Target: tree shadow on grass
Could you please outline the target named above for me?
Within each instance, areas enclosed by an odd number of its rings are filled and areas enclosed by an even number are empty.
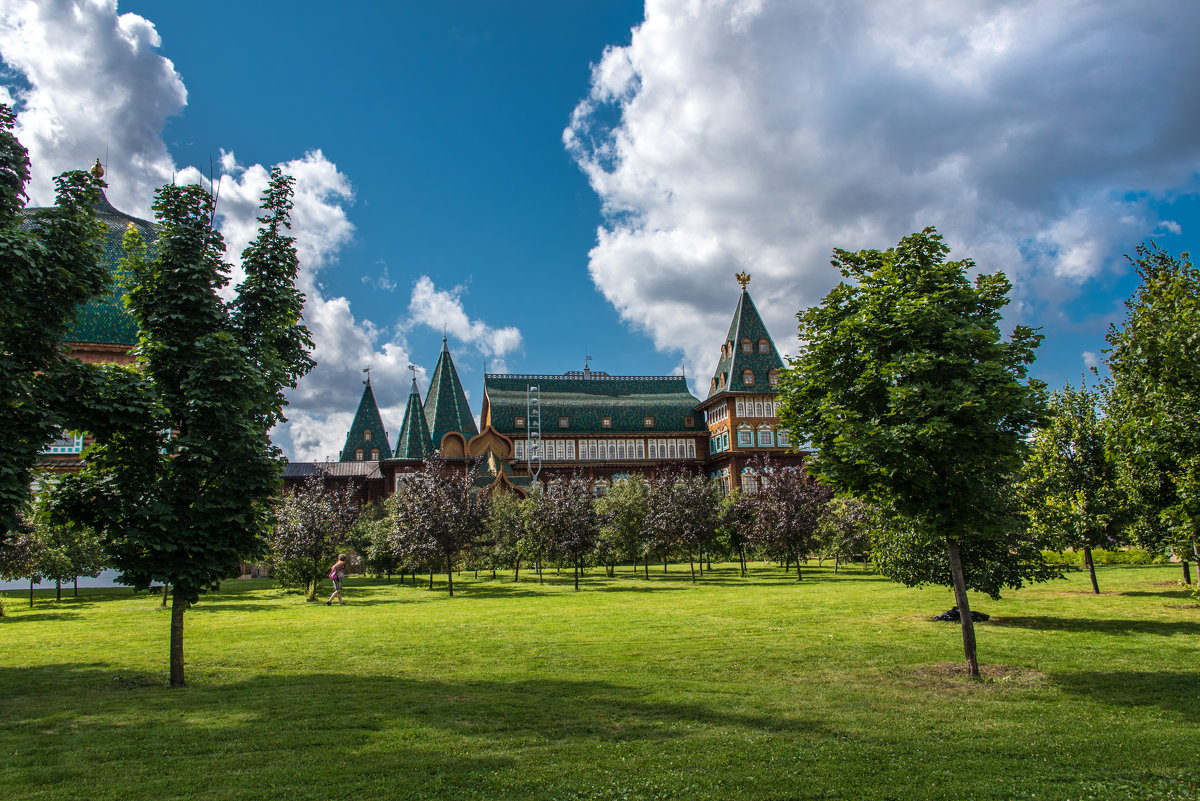
[[[186,797],[179,784],[204,776],[203,797],[250,798],[256,785],[272,787],[271,797],[308,798],[333,781],[331,797],[367,797],[380,792],[374,781],[398,782],[389,797],[475,798],[505,771],[509,796],[550,795],[535,782],[524,795],[511,786],[544,761],[594,767],[596,750],[641,743],[653,752],[687,754],[699,744],[765,733],[815,741],[831,737],[826,721],[747,713],[705,703],[648,696],[642,689],[593,680],[445,680],[334,673],[256,676],[245,681],[209,685],[194,681],[186,690],[169,690],[157,676],[121,676],[113,665],[61,665],[0,669],[0,746],[8,754],[6,767],[50,787],[112,786],[113,766],[152,755],[170,777],[158,797]],[[31,735],[53,744],[58,769],[46,785],[44,747],[28,747]],[[72,720],[86,718],[89,736],[78,736]],[[39,689],[37,698],[21,697],[31,684]]]
[[[1192,593],[1190,589],[1178,588],[1179,589],[1156,591],[1128,591],[1117,593],[1121,596],[1132,597],[1159,597],[1166,598],[1187,599],[1192,597]]]
[[[1200,672],[1166,671],[1082,671],[1073,673],[1051,674],[1052,681],[1066,692],[1108,704],[1120,706],[1153,706],[1179,715],[1181,719],[1185,718],[1200,690]]]
[[[1193,636],[1200,635],[1200,622],[1184,621],[1169,622],[1165,621],[1114,619],[1066,618],[1044,616],[1005,616],[993,616],[989,624],[993,626],[1110,634],[1117,635],[1152,634],[1164,636],[1187,635]]]

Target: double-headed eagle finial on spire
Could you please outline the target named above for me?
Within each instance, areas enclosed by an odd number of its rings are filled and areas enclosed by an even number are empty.
[[[751,278],[750,274],[744,271],[735,274],[735,278],[743,290],[745,290]]]

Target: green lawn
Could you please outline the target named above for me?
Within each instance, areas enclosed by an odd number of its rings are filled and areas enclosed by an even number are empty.
[[[262,581],[231,581],[188,612],[186,624],[187,689],[166,688],[169,612],[153,597],[117,590],[91,590],[58,603],[43,593],[31,612],[21,592],[4,593],[9,616],[0,620],[0,787],[9,799],[362,799],[386,798],[691,799],[1195,799],[1200,795],[1200,608],[1179,585],[1179,567],[1107,567],[1098,572],[1103,595],[1089,593],[1085,574],[1013,593],[1001,601],[971,599],[993,619],[976,627],[985,682],[971,684],[958,670],[963,656],[958,626],[927,620],[953,604],[945,589],[910,590],[856,570],[809,569],[802,584],[776,568],[757,565],[747,580],[725,565],[691,586],[684,566],[652,569],[651,580],[591,571],[576,594],[567,573],[539,584],[458,576],[450,599],[441,577],[435,590],[362,579],[348,581],[346,607],[309,604]]]

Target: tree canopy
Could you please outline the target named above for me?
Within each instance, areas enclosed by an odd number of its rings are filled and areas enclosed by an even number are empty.
[[[0,103],[0,279],[5,290],[0,295],[0,447],[0,542],[20,525],[19,512],[28,499],[32,467],[42,449],[67,422],[65,393],[76,364],[66,358],[63,339],[81,304],[101,292],[111,281],[107,269],[100,263],[102,227],[93,211],[104,185],[100,178],[83,171],[66,172],[56,179],[56,206],[30,215],[23,214],[29,171],[28,153],[13,134],[15,116],[8,107]]]
[[[124,581],[140,588],[158,580],[172,586],[171,684],[183,685],[183,611],[207,589],[236,574],[240,561],[261,556],[283,465],[280,452],[268,439],[268,428],[282,418],[282,388],[290,387],[313,366],[307,352],[308,337],[300,321],[301,294],[294,287],[296,268],[293,240],[287,233],[292,180],[275,169],[264,197],[260,233],[242,254],[246,277],[229,304],[217,292],[229,282],[222,237],[212,226],[216,200],[201,186],[166,186],[157,191],[154,207],[160,237],[151,253],[133,227],[127,232],[123,265],[127,304],[140,330],[134,366],[95,366],[80,388],[82,426],[94,434],[97,442],[85,456],[86,468],[68,482],[67,496],[77,517],[104,534],[109,552]]]
[[[820,304],[798,314],[801,351],[781,380],[782,421],[796,442],[811,441],[816,453],[809,470],[837,489],[882,508],[925,537],[943,544],[963,622],[964,651],[973,676],[978,673],[961,553],[1007,541],[1020,526],[1006,497],[1007,483],[1022,465],[1026,436],[1044,413],[1043,386],[1027,374],[1042,336],[1026,326],[1017,326],[1008,342],[1002,340],[998,325],[1011,285],[1003,273],[977,275],[973,283],[966,276],[976,268],[972,260],[948,261],[949,249],[935,229],[927,228],[887,250],[834,251],[833,264],[846,278]]]
[[[1126,317],[1122,324],[1111,328],[1108,335],[1111,379],[1108,408],[1114,436],[1113,447],[1124,483],[1134,497],[1143,519],[1139,531],[1189,546],[1196,555],[1200,550],[1200,272],[1185,253],[1178,260],[1152,243],[1139,247],[1133,263],[1142,283],[1126,304]]]

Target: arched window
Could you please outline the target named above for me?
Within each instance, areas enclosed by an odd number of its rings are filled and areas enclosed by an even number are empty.
[[[649,444],[649,458],[653,459],[657,457],[657,447],[655,442],[651,441]]]
[[[689,441],[687,444],[687,458],[695,458],[695,445],[694,441]]]
[[[676,458],[676,448],[674,443],[668,444],[668,458]]]
[[[370,429],[365,429],[363,436],[365,442],[370,442],[372,438],[372,433]]]
[[[597,459],[597,446],[594,442],[589,444],[589,458],[593,459]]]
[[[760,417],[764,416],[763,411],[763,403],[760,401],[755,401],[755,416]]]
[[[758,345],[758,349],[759,353],[764,354],[769,353],[769,344],[767,338],[760,338]]]
[[[744,385],[749,386],[754,385],[755,381],[753,371],[749,369],[745,369],[743,372],[742,381]]]
[[[773,369],[768,373],[768,379],[769,385],[773,387],[778,385],[779,378],[778,371],[779,370]]]
[[[637,444],[637,459],[645,459],[645,443],[640,441]]]
[[[618,450],[617,457],[619,459],[625,459],[625,447],[624,443],[620,443],[617,447],[617,452]]]
[[[364,450],[360,448],[355,450],[355,461],[364,461]]]
[[[742,351],[745,353],[753,353],[753,348],[751,340],[748,338],[742,339]]]
[[[523,441],[519,441],[515,443],[515,458],[519,460],[523,459]]]
[[[736,401],[736,415],[740,417],[745,416],[745,402],[740,399]]]
[[[371,454],[371,461],[379,461],[379,449],[372,449]]]

